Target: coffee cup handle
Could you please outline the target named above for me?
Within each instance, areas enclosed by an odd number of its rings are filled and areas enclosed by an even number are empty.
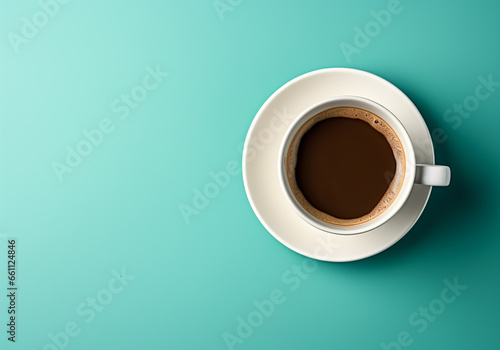
[[[417,164],[416,166],[415,183],[424,185],[433,186],[448,186],[450,182],[451,176],[451,169],[447,166],[439,165]]]

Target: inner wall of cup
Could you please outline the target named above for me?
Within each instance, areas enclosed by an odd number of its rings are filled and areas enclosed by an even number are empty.
[[[351,226],[363,224],[377,217],[387,210],[397,197],[402,187],[405,176],[406,161],[404,151],[400,140],[396,133],[384,119],[377,115],[369,111],[356,107],[345,106],[327,109],[316,113],[301,126],[294,135],[292,139],[286,155],[285,164],[286,176],[289,188],[298,203],[312,216],[328,224],[336,226]],[[350,219],[342,219],[323,212],[317,209],[309,203],[297,185],[295,174],[295,169],[297,161],[297,157],[300,141],[304,134],[320,121],[336,117],[345,117],[355,119],[359,119],[369,123],[374,128],[385,136],[392,149],[396,162],[396,173],[385,194],[373,210],[369,213],[358,218]]]

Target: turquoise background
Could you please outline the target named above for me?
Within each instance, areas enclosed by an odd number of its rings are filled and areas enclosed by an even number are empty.
[[[12,35],[21,35],[24,16],[30,21],[49,2],[0,0],[0,251],[2,296],[7,288],[7,238],[17,239],[17,344],[7,341],[7,297],[0,297],[0,349],[229,349],[222,336],[227,332],[237,336],[238,316],[246,319],[273,290],[281,291],[285,300],[233,349],[379,349],[395,341],[402,330],[410,333],[410,346],[391,345],[390,349],[500,349],[500,298],[499,251],[500,86],[467,116],[444,120],[443,113],[474,93],[480,76],[500,82],[500,1],[402,1],[388,24],[348,61],[339,45],[344,42],[354,46],[355,26],[364,30],[375,12],[388,9],[388,1],[222,1],[229,9],[219,17],[212,1],[73,1],[50,8],[54,16],[29,39],[15,46]],[[241,175],[241,146],[253,118],[266,99],[284,83],[306,72],[327,67],[350,67],[366,70],[389,80],[407,94],[421,111],[430,129],[443,128],[447,141],[435,143],[436,162],[451,166],[453,175],[451,187],[434,189],[424,214],[408,235],[387,251],[365,260],[349,263],[315,263],[279,244],[258,221],[247,201]],[[60,183],[51,165],[65,160],[67,146],[76,147],[84,138],[82,131],[96,128],[108,117],[114,128]],[[221,171],[236,160],[239,171],[204,208],[184,221],[179,205],[191,205],[196,192],[212,181],[209,173]],[[467,287],[421,334],[408,318],[440,297],[446,280],[455,281]],[[123,121],[111,104],[143,82],[148,67],[169,73]],[[313,272],[293,276],[292,268],[304,264]],[[97,297],[101,300],[91,321],[90,303]],[[136,277],[120,284],[113,273]],[[74,337],[61,334],[68,326]]]

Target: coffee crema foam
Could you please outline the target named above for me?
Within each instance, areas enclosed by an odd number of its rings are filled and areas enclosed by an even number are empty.
[[[361,224],[373,219],[381,214],[393,203],[399,192],[403,183],[405,172],[405,154],[400,140],[395,132],[382,118],[371,112],[360,108],[352,107],[337,107],[326,110],[315,115],[303,124],[295,134],[291,142],[287,152],[285,163],[286,174],[290,188],[294,196],[301,206],[309,213],[316,218],[328,224],[340,226],[349,226]],[[357,218],[347,219],[338,218],[319,210],[309,203],[298,186],[296,178],[296,172],[297,158],[300,142],[305,133],[311,129],[316,124],[324,120],[339,117],[357,119],[367,122],[373,128],[379,132],[384,136],[393,152],[396,164],[396,170],[393,178],[386,192],[376,206],[367,214]]]

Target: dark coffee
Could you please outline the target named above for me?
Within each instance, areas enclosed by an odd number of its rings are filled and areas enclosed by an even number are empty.
[[[287,157],[287,173],[291,189],[300,204],[310,213],[324,221],[339,225],[352,225],[368,221],[381,213],[392,203],[401,186],[403,171],[402,162],[404,155],[400,142],[395,133],[385,121],[373,113],[361,109],[348,107],[330,109],[314,116],[300,128],[292,141]]]

